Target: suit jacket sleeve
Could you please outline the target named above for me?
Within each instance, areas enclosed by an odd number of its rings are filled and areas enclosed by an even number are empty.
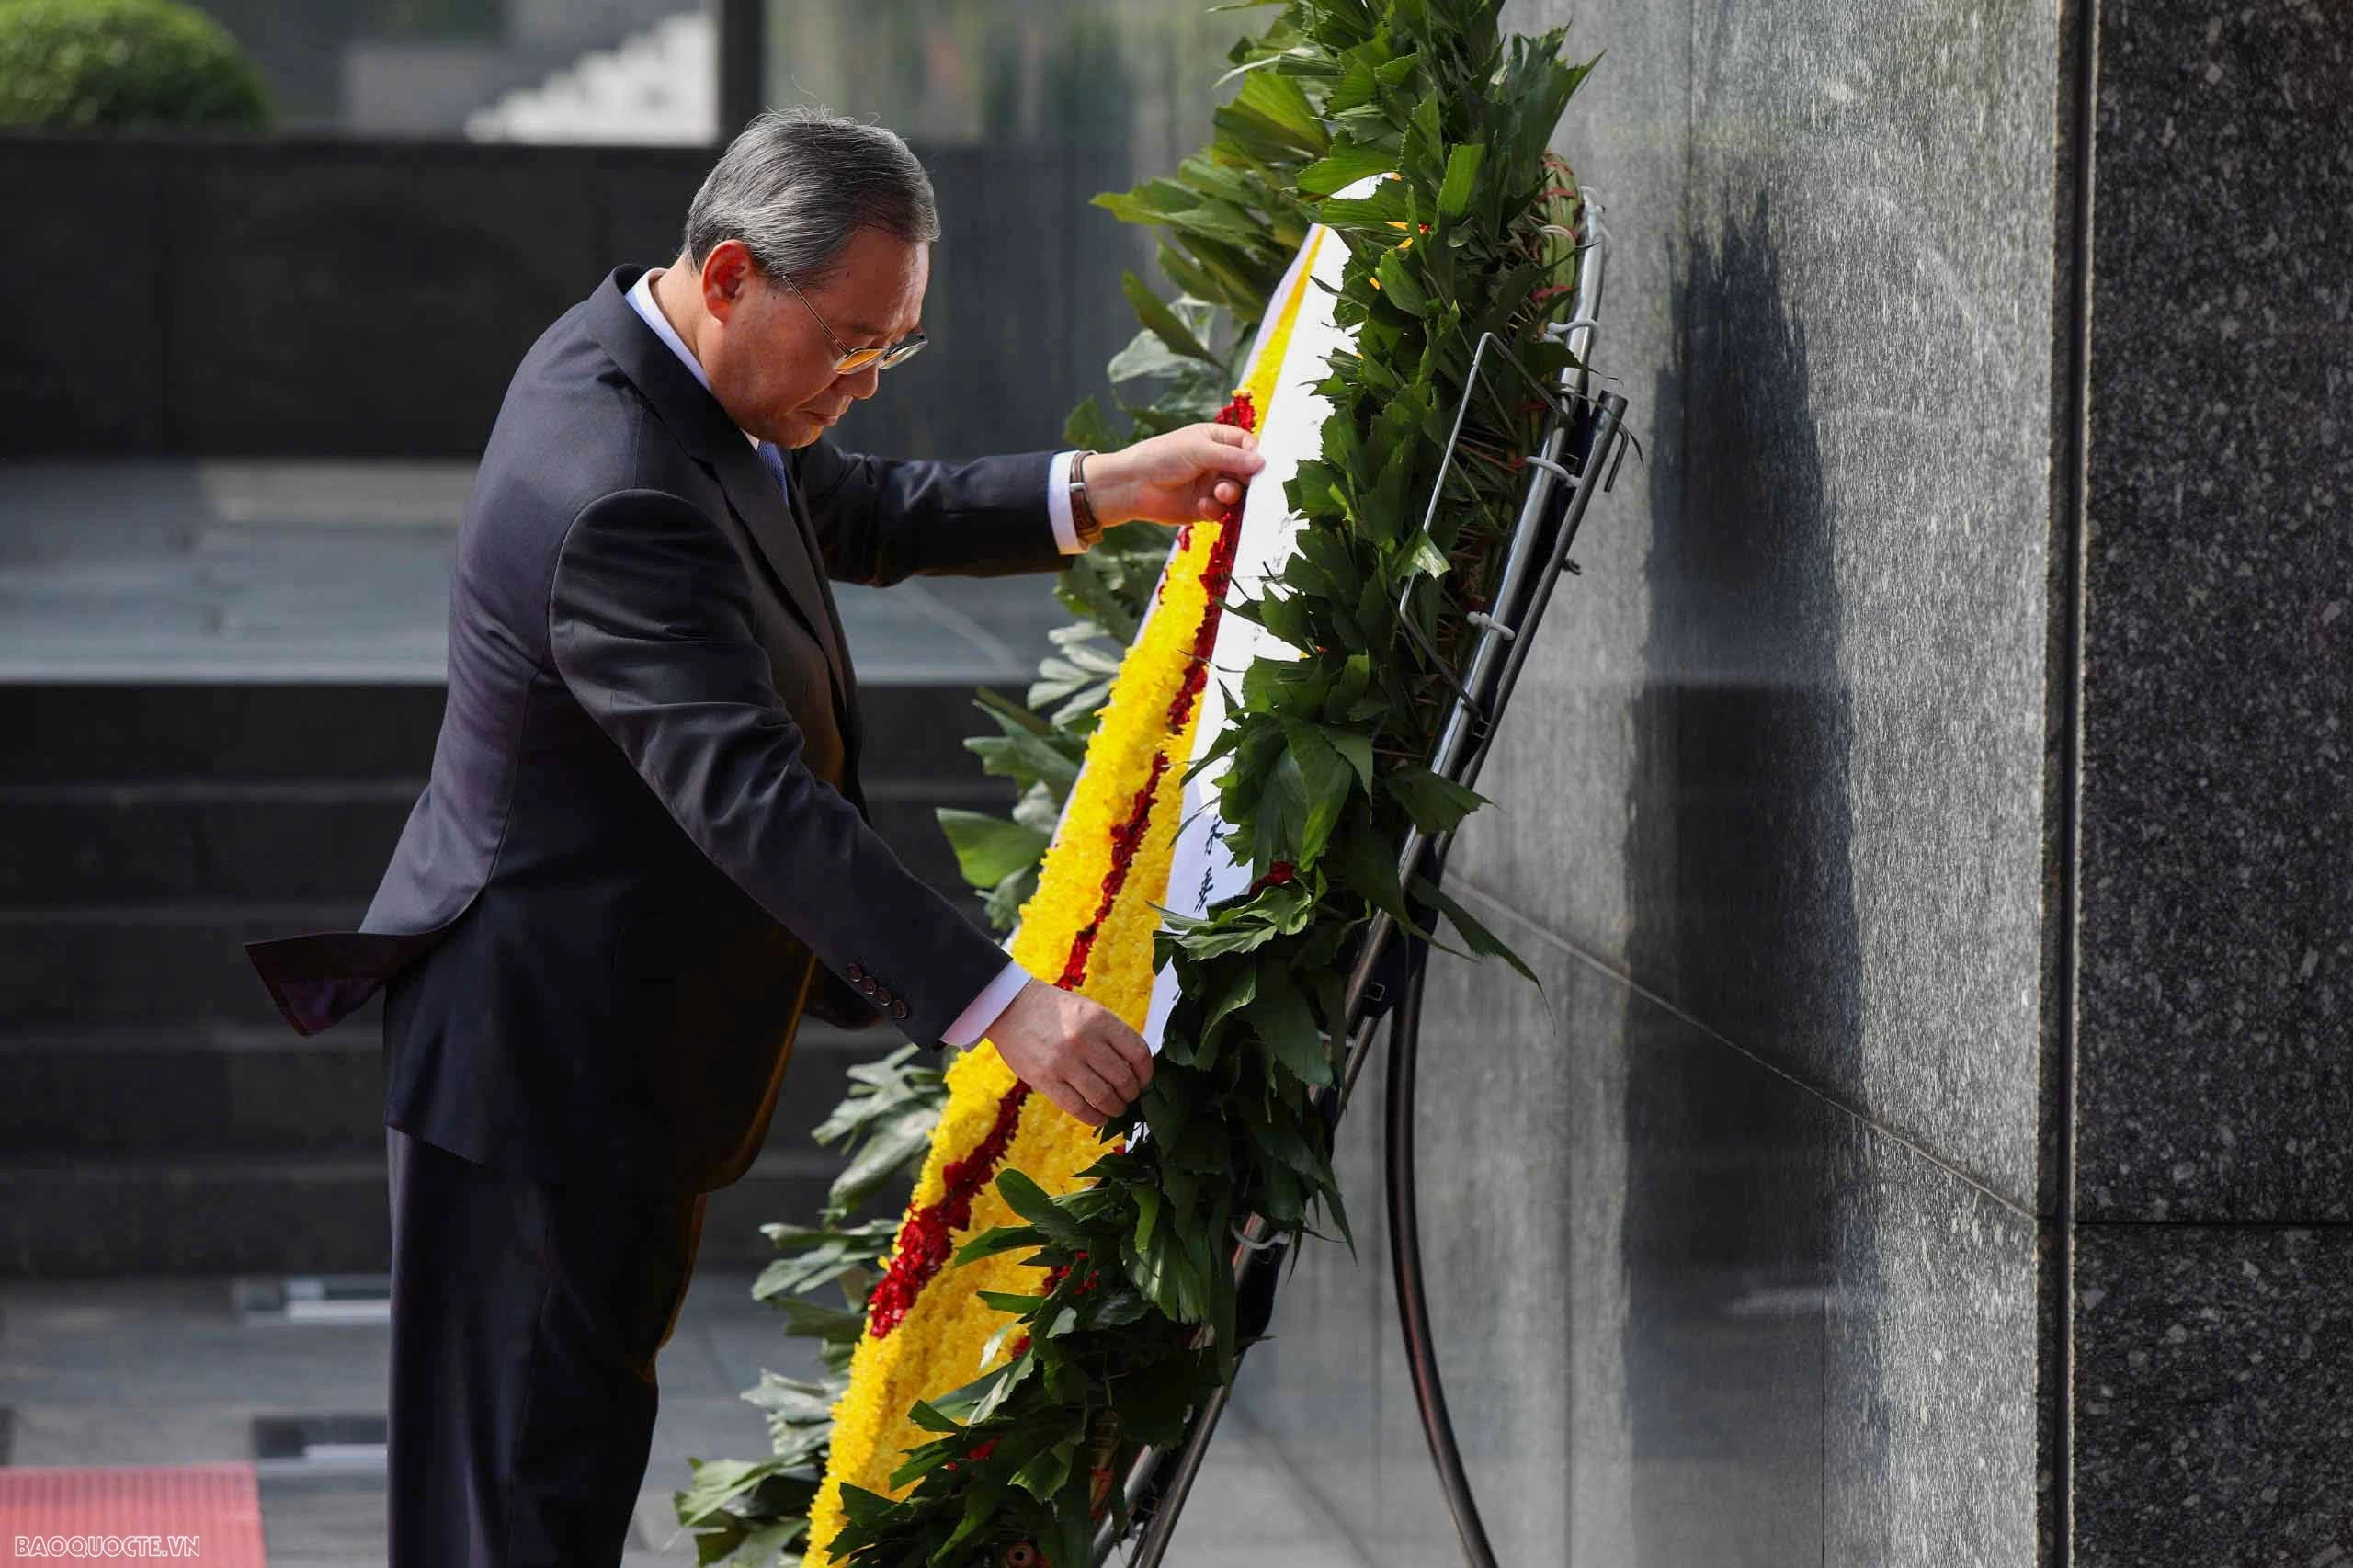
[[[701,851],[837,974],[863,973],[909,1010],[892,1022],[912,1040],[931,1045],[1005,965],[999,945],[902,864],[850,802],[806,765],[803,736],[771,682],[767,654],[754,634],[745,564],[718,526],[689,503],[661,492],[630,490],[597,499],[576,515],[559,551],[549,597],[549,647],[562,680]]]
[[[1046,484],[1054,452],[983,458],[962,465],[845,453],[822,437],[793,454],[793,484],[806,506],[823,553],[825,572],[835,580],[884,587],[914,574],[995,575],[1061,570],[1071,562],[1057,544],[1047,508]]]

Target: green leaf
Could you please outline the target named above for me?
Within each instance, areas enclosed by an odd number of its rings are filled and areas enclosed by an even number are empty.
[[[843,1214],[858,1209],[870,1196],[901,1178],[926,1152],[941,1111],[937,1104],[915,1103],[877,1126],[860,1146],[849,1165],[835,1180],[829,1194],[829,1209]]]
[[[1037,863],[1049,843],[1049,835],[1028,826],[991,814],[950,807],[935,807],[935,817],[957,857],[960,869],[966,881],[978,889],[992,887],[1007,876]]]
[[[1366,898],[1374,907],[1390,915],[1407,933],[1419,933],[1407,909],[1396,868],[1398,850],[1368,828],[1360,827],[1337,835],[1320,865],[1347,888]]]
[[[1066,419],[1062,433],[1062,439],[1071,448],[1093,450],[1116,450],[1127,443],[1114,429],[1091,392],[1076,406]]]
[[[1311,154],[1321,153],[1330,142],[1303,90],[1290,76],[1266,71],[1248,77],[1234,101],[1233,108],[1276,129],[1292,145]]]
[[[1450,562],[1426,529],[1417,529],[1412,539],[1406,555],[1406,563],[1415,573],[1443,577],[1450,569]]]
[[[1410,271],[1404,251],[1390,249],[1382,254],[1377,268],[1377,276],[1384,297],[1400,309],[1415,316],[1426,315],[1430,307],[1430,298],[1419,280]]]
[[[941,1434],[957,1434],[963,1431],[963,1427],[925,1401],[918,1399],[909,1408],[907,1415],[910,1421],[922,1429]]]
[[[1078,1438],[1066,1438],[1033,1458],[1012,1477],[1012,1484],[1044,1501],[1050,1501],[1067,1481],[1078,1446]]]
[[[1351,792],[1353,770],[1318,725],[1285,720],[1282,728],[1290,758],[1295,760],[1305,795],[1305,807],[1300,829],[1297,858],[1306,862],[1320,854]]]
[[[1442,911],[1473,953],[1502,958],[1540,991],[1541,983],[1532,970],[1516,954],[1455,901],[1426,877],[1416,876],[1412,885],[1414,896]]]
[[[1351,767],[1366,793],[1370,795],[1373,787],[1375,758],[1370,738],[1360,733],[1324,726],[1320,732],[1325,740]]]
[[[855,1343],[863,1332],[865,1321],[864,1312],[826,1306],[797,1298],[785,1298],[778,1303],[786,1316],[785,1334],[789,1336]]]
[[[1487,801],[1487,798],[1416,763],[1396,768],[1383,778],[1383,786],[1424,833],[1435,835],[1452,831],[1475,807]]]
[[[1335,1081],[1329,1054],[1306,998],[1280,966],[1267,965],[1261,976],[1257,995],[1245,1013],[1274,1058],[1299,1078],[1311,1085],[1324,1085]]]
[[[1168,304],[1132,272],[1123,273],[1122,290],[1144,327],[1156,336],[1173,353],[1217,365],[1217,359],[1181,322]]]
[[[953,1254],[951,1263],[960,1266],[1004,1252],[1045,1247],[1049,1238],[1035,1226],[995,1226],[967,1241]]]
[[[998,1192],[1017,1213],[1044,1233],[1052,1244],[1072,1248],[1085,1249],[1091,1240],[1086,1229],[1072,1219],[1032,1178],[1015,1167],[1007,1166],[999,1172],[995,1184]]]
[[[964,747],[982,757],[985,774],[1014,778],[1022,790],[1041,779],[1065,790],[1075,780],[1083,744],[1033,729],[999,710],[991,711],[1000,729],[1000,735],[966,738]]]
[[[732,1460],[701,1460],[689,1458],[690,1483],[675,1497],[679,1523],[690,1527],[711,1518],[735,1500],[752,1491],[766,1478],[779,1473],[784,1467],[775,1459],[752,1461]]]
[[[1367,176],[1386,173],[1394,166],[1395,155],[1387,150],[1361,143],[1345,143],[1336,147],[1325,158],[1305,167],[1294,178],[1299,190],[1314,195],[1330,195]]]
[[[1127,347],[1109,362],[1107,371],[1109,381],[1118,383],[1142,379],[1176,376],[1199,361],[1178,355],[1148,328],[1139,332]]]
[[[1438,200],[1438,210],[1441,217],[1450,220],[1461,217],[1468,210],[1486,153],[1486,145],[1473,142],[1456,145],[1450,151]]]

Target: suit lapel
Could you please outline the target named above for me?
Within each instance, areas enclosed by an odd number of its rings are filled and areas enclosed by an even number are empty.
[[[858,683],[846,640],[837,638],[826,645],[835,658],[844,703],[843,714],[847,757],[846,777],[855,781],[862,738],[862,716],[856,700]],[[790,497],[790,510],[808,559],[822,563],[823,553],[796,472],[786,493]],[[830,589],[830,580],[821,568],[817,574],[817,585],[827,621],[837,632],[840,623],[837,607]]]
[[[768,470],[745,438],[736,435],[732,451],[724,449],[709,460],[733,507],[782,585],[788,601],[825,653],[837,708],[847,714],[852,685],[836,611],[814,543],[796,506],[790,508]]]
[[[755,541],[790,606],[825,655],[846,741],[849,738],[853,678],[813,531],[796,496],[790,510],[766,466],[712,395],[636,312],[625,296],[643,267],[617,268],[587,301],[588,324],[599,343],[690,453],[715,474],[735,515]]]

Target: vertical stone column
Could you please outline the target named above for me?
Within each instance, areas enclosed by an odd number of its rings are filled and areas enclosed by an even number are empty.
[[[2073,1562],[2086,1568],[2149,1562],[2353,1562],[2353,10],[2312,3],[2242,7],[2136,0],[2097,9],[2082,544],[2077,982],[2073,1112]]]

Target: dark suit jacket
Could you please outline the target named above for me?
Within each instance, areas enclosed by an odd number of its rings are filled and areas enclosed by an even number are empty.
[[[739,1177],[761,1146],[813,971],[840,1008],[872,1006],[911,1040],[932,1045],[1006,961],[997,942],[904,868],[868,824],[857,778],[860,743],[856,682],[825,578],[886,585],[914,574],[1000,574],[1063,565],[1044,506],[1050,452],[949,465],[845,455],[824,440],[789,454],[790,507],[741,431],[623,297],[642,268],[623,267],[551,325],[521,362],[498,415],[460,531],[449,621],[448,703],[429,776],[361,927],[248,944],[250,956],[292,1028],[312,1034],[386,988],[387,1123],[476,1162],[545,1177],[700,1192]]]

